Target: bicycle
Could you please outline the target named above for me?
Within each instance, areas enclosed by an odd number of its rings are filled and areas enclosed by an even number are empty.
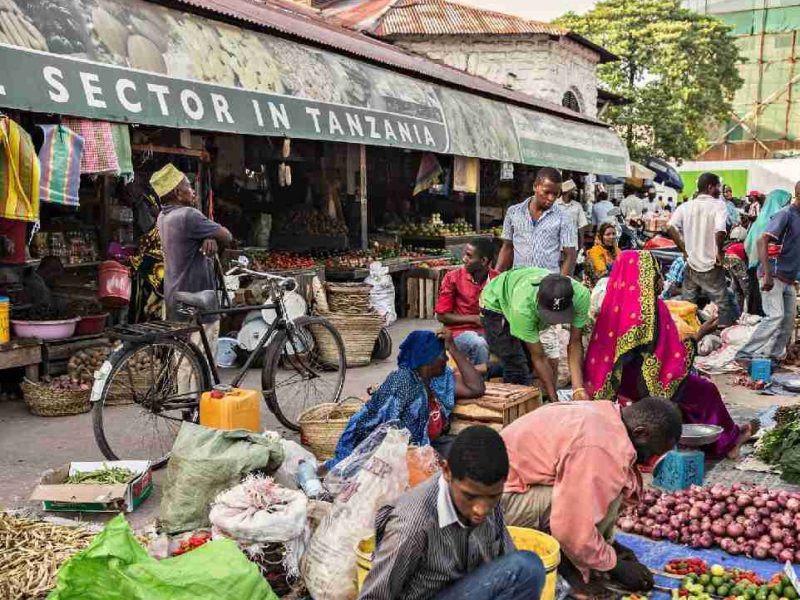
[[[336,328],[326,319],[316,316],[287,317],[283,295],[296,287],[296,280],[251,270],[239,263],[227,275],[249,276],[264,281],[263,288],[270,302],[262,305],[218,308],[217,292],[212,290],[194,293],[178,292],[176,296],[180,312],[191,317],[187,322],[162,321],[116,326],[106,331],[109,336],[122,342],[96,373],[91,395],[94,436],[101,451],[109,461],[125,458],[150,460],[154,469],[165,465],[182,421],[198,422],[200,395],[221,382],[203,323],[208,317],[246,313],[272,309],[276,316],[231,382],[231,386],[238,387],[262,352],[261,390],[267,407],[286,428],[299,431],[298,417],[307,409],[320,403],[340,401],[346,370],[344,345]],[[192,342],[191,337],[199,338],[199,344]]]

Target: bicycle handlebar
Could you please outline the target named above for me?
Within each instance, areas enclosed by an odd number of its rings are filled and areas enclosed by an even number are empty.
[[[291,277],[284,277],[268,273],[256,271],[237,264],[235,267],[228,271],[227,275],[233,275],[237,274],[236,271],[244,275],[250,275],[258,278],[271,280],[277,282],[280,287],[287,291],[292,291],[297,288],[297,281]]]

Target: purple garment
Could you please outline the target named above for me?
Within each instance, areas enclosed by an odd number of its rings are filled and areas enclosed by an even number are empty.
[[[202,242],[216,233],[222,227],[203,215],[199,210],[191,207],[176,205],[165,205],[159,215],[157,223],[160,235],[165,267],[164,292],[168,319],[176,320],[181,318],[175,309],[174,294],[179,291],[197,292],[216,289],[212,258],[203,256],[200,252]]]
[[[723,428],[723,433],[715,443],[702,448],[706,455],[713,457],[724,457],[735,445],[741,432],[740,428],[733,420],[715,384],[710,380],[696,374],[689,374],[672,399],[679,407],[685,424],[694,424],[717,425]],[[635,363],[623,367],[622,380],[618,392],[621,396],[634,401],[643,397],[638,387],[639,368]]]

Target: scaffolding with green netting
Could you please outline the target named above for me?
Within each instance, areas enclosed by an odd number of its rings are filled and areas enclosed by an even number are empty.
[[[795,148],[800,140],[800,67],[797,60],[800,55],[800,0],[686,0],[683,4],[697,12],[716,16],[731,27],[742,58],[739,70],[744,83],[735,95],[731,120],[712,133],[716,143],[752,142],[761,146],[771,158],[782,145],[777,142],[786,141],[786,148]]]

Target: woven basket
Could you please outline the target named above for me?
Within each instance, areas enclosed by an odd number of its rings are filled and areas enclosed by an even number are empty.
[[[370,300],[371,285],[362,283],[335,283],[327,282],[326,286],[329,309],[331,313],[339,313],[354,314],[358,315],[368,313],[372,311]]]
[[[311,408],[303,412],[299,418],[301,438],[301,444],[306,447],[321,461],[328,460],[334,456],[337,443],[351,416],[357,412],[363,405],[363,401],[358,398],[349,398],[340,403],[324,403]]]
[[[106,406],[116,406],[133,404],[133,400],[131,394],[131,389],[133,389],[138,393],[144,394],[150,386],[151,378],[149,374],[133,374],[132,379],[132,386],[129,384],[124,386],[112,386],[107,395],[104,404]]]
[[[323,315],[338,331],[344,344],[346,363],[347,367],[365,366],[370,364],[375,344],[383,325],[383,320],[378,314],[353,314],[330,313]],[[319,351],[321,361],[330,365],[339,365],[338,348],[333,337],[322,327],[309,325]]]
[[[91,409],[90,396],[90,390],[76,391],[69,391],[53,388],[46,384],[32,382],[25,380],[20,385],[26,403],[30,412],[34,415],[48,417],[74,415],[87,412]]]

